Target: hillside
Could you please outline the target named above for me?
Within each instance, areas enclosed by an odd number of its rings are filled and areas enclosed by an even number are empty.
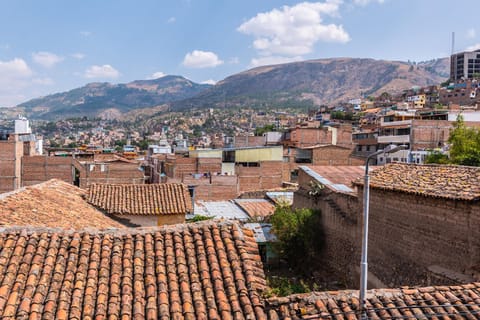
[[[203,84],[198,84],[179,76],[167,76],[153,80],[138,80],[126,84],[92,83],[80,88],[31,100],[21,104],[17,108],[7,109],[10,114],[22,113],[33,119],[46,119],[51,120],[69,117],[81,116],[111,118],[124,118],[126,114],[133,116],[143,114],[152,114],[168,110],[179,111],[195,108],[216,107],[253,107],[272,106],[279,107],[312,106],[324,104],[329,105],[368,95],[379,95],[383,92],[398,93],[413,86],[423,86],[441,83],[448,78],[449,58],[412,63],[407,62],[351,58],[335,58],[314,60],[254,68],[228,77],[214,86]]]
[[[221,107],[238,106],[242,105],[259,106],[266,104],[280,106],[289,106],[303,103],[316,105],[337,103],[365,95],[378,95],[386,91],[390,93],[398,93],[413,86],[423,86],[437,84],[446,80],[448,67],[448,58],[428,61],[415,64],[404,62],[367,59],[341,58],[333,58],[259,67],[230,76],[213,87],[189,99],[172,103],[173,109],[178,110],[194,107],[210,107],[214,105]]]
[[[115,118],[126,112],[140,108],[160,106],[166,103],[191,97],[210,87],[210,85],[198,84],[179,76],[166,76],[152,80],[138,80],[126,84],[92,83],[80,88],[31,100],[19,105],[16,109],[23,112],[29,117],[35,119],[53,119],[80,116]]]

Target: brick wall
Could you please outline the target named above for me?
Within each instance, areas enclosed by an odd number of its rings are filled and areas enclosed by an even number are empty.
[[[73,185],[74,178],[72,170],[72,157],[56,157],[42,156],[38,156],[24,156],[22,159],[22,186],[29,186],[53,179],[57,179],[62,180]]]
[[[238,180],[237,176],[217,176],[213,175],[210,177],[201,177],[197,179],[191,175],[185,175],[179,182],[183,183],[189,186],[195,186],[195,193],[194,200],[214,201],[229,200],[236,198],[238,195]]]
[[[265,146],[266,144],[266,138],[263,136],[235,136],[234,139],[234,146],[235,148],[246,147],[261,146]]]
[[[425,283],[426,268],[435,265],[460,273],[470,274],[472,269],[480,265],[480,209],[480,202],[458,201],[418,196],[395,192],[372,189],[370,195],[370,248],[371,270],[389,285],[420,285]]]
[[[9,140],[4,140],[0,141],[0,193],[12,191],[21,187],[21,159],[23,155],[23,142],[17,141],[16,137],[13,135],[9,137]]]
[[[220,158],[197,158],[197,172],[200,173],[221,173],[222,165],[222,159]]]
[[[312,149],[312,165],[361,165],[365,162],[356,158],[352,158],[351,156],[353,149],[346,148],[334,146],[333,145],[319,148]]]
[[[283,167],[284,165],[282,161],[262,161],[258,167],[245,167],[241,165],[235,165],[235,174],[238,175],[239,191],[241,192],[257,190],[272,189],[281,187],[283,179]]]
[[[177,157],[168,157],[165,164],[165,171],[166,175],[170,178],[182,178],[183,175],[185,175],[197,172],[197,158]]]
[[[369,266],[369,279],[377,279],[368,283],[377,287],[379,284],[394,287],[405,285],[439,285],[460,283],[450,276],[462,274],[468,279],[479,280],[471,276],[480,266],[480,203],[432,198],[376,189],[371,188],[370,195],[369,236],[368,262]],[[343,282],[349,287],[358,288],[361,247],[363,201],[363,189],[360,187],[357,194],[334,193],[327,189],[318,197],[309,196],[311,178],[301,170],[298,179],[300,189],[294,195],[293,208],[313,208],[321,210],[326,244],[323,259],[324,263],[336,270],[335,278]],[[450,275],[446,276],[430,270],[431,266],[438,266],[449,271]]]
[[[444,146],[448,140],[450,131],[453,127],[452,128],[452,123],[446,120],[413,120],[411,128],[411,145],[412,150],[432,149]]]
[[[119,162],[95,163],[89,164],[89,163],[81,165],[80,176],[80,188],[86,188],[94,183],[128,184],[141,184],[145,183],[144,171],[139,170],[139,164],[117,161]]]

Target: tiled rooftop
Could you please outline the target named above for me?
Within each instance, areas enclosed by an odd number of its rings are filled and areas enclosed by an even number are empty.
[[[365,172],[365,166],[300,166],[300,168],[313,178],[327,187],[335,191],[346,192],[351,193],[355,191],[353,188],[353,181],[358,178],[363,176]],[[374,169],[374,167],[370,167],[370,171]]]
[[[184,214],[188,212],[192,212],[192,207],[191,198],[187,187],[182,184],[168,183],[170,184],[147,184],[143,185],[135,184],[95,184],[91,185],[88,191],[88,202],[97,207],[111,214],[124,215],[161,215]]]
[[[0,229],[0,318],[5,319],[214,319],[264,319],[262,293],[265,288],[265,280],[256,243],[250,230],[243,229],[236,223],[219,223],[204,222],[200,223],[156,228],[101,231],[64,231],[53,229]]]
[[[376,170],[371,174],[370,187],[398,191],[426,196],[466,200],[480,200],[480,168],[476,167],[455,166],[447,165],[423,165],[392,163]],[[359,184],[363,184],[363,181],[355,181]]]
[[[62,181],[53,179],[43,183],[25,188],[5,194],[0,195],[0,225],[6,226],[19,225],[23,225],[43,227],[55,227],[79,229],[90,227],[94,227],[99,229],[106,228],[122,228],[123,225],[111,219],[87,203],[84,199],[85,191],[81,189]]]
[[[369,290],[367,294],[367,308],[368,319],[478,319],[480,315],[480,283],[473,283],[460,286],[445,286],[414,288]],[[265,311],[271,320],[286,319],[347,319],[351,320],[360,319],[358,291],[339,291],[335,292],[323,292],[295,295],[285,297],[268,299]]]
[[[263,199],[234,199],[235,203],[245,211],[251,217],[261,217],[261,218],[270,216],[274,213],[275,207],[270,201]]]

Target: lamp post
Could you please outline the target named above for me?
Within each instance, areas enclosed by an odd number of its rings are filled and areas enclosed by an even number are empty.
[[[368,264],[367,260],[368,252],[368,237],[369,209],[369,163],[372,158],[380,154],[385,153],[392,153],[401,150],[407,149],[407,145],[403,145],[397,146],[392,144],[387,146],[384,150],[379,150],[369,155],[366,160],[365,167],[364,183],[363,204],[363,235],[362,239],[361,268],[361,273],[360,286],[359,299],[361,314],[361,319],[367,319],[366,304],[366,294],[368,278]]]

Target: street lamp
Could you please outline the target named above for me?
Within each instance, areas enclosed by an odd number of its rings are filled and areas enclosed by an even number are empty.
[[[379,150],[369,155],[366,160],[365,167],[364,183],[363,206],[363,234],[362,243],[361,266],[361,272],[360,287],[359,300],[361,311],[361,319],[367,319],[366,306],[366,295],[368,276],[368,264],[367,260],[368,248],[368,234],[369,212],[369,163],[372,158],[380,154],[385,153],[383,154],[392,153],[401,150],[407,149],[407,145],[403,145],[397,146],[392,144],[383,149]]]

